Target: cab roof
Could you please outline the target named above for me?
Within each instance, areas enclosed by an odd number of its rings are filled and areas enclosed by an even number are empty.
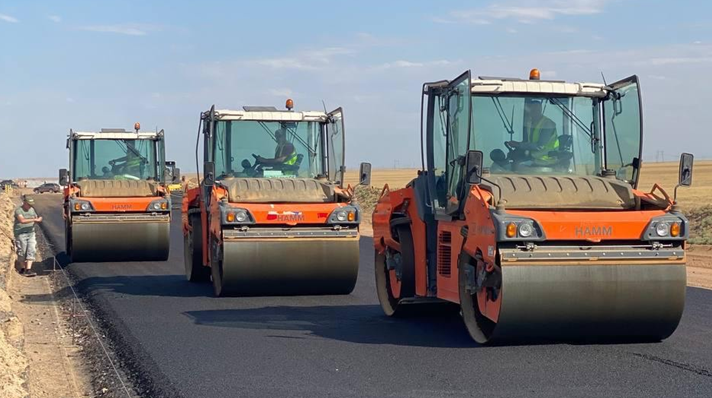
[[[138,132],[120,129],[102,129],[98,132],[76,131],[70,130],[69,138],[78,140],[85,139],[89,140],[94,139],[155,139],[163,137],[165,131],[161,130],[157,132],[143,131]]]
[[[278,110],[273,107],[257,107],[247,106],[240,110],[229,110],[225,109],[215,110],[215,116],[217,120],[236,121],[244,120],[245,121],[279,121],[296,122],[303,121],[326,122],[329,116],[325,113],[320,111],[296,111]],[[202,114],[202,118],[207,119],[211,111],[207,111]]]
[[[604,84],[596,83],[570,83],[562,81],[532,80],[500,78],[484,77],[480,77],[472,80],[471,91],[474,94],[483,93],[494,93],[492,94],[505,93],[542,94],[549,94],[571,96],[600,97],[604,97],[608,94],[608,89]]]

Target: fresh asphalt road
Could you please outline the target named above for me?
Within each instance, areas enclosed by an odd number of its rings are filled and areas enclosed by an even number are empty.
[[[712,397],[712,292],[688,287],[685,313],[676,334],[663,342],[648,344],[522,344],[513,346],[481,347],[471,342],[457,314],[406,319],[385,318],[377,302],[374,283],[372,246],[369,238],[362,238],[360,273],[356,290],[349,296],[238,298],[213,298],[210,284],[191,285],[183,277],[183,247],[179,215],[175,213],[172,228],[171,254],[168,262],[73,264],[67,267],[77,278],[77,284],[106,322],[109,334],[119,339],[123,357],[132,357],[133,366],[156,395],[191,397],[465,397],[483,396],[548,397]],[[64,251],[63,228],[59,195],[37,195],[36,208],[44,218],[43,228],[58,252]]]

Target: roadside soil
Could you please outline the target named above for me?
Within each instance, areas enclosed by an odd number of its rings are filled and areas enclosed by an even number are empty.
[[[90,397],[94,396],[90,388],[91,382],[88,371],[85,369],[82,354],[82,347],[78,344],[69,324],[72,314],[64,311],[60,304],[51,281],[54,259],[48,252],[41,239],[39,245],[38,260],[33,267],[38,276],[31,278],[24,277],[19,274],[19,263],[10,273],[10,282],[8,291],[13,300],[13,311],[24,327],[24,350],[29,362],[28,383],[27,383],[30,398]]]
[[[712,289],[712,246],[704,245],[692,245],[688,252],[687,263],[687,281],[689,286],[699,287],[703,288]]]

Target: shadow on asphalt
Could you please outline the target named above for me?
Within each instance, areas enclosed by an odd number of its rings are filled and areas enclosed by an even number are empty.
[[[308,338],[314,336],[335,340],[361,344],[386,344],[402,346],[434,347],[449,348],[478,347],[470,338],[460,318],[455,311],[445,311],[440,315],[432,315],[400,319],[389,318],[384,315],[379,305],[348,305],[346,306],[313,306],[309,307],[289,306],[280,306],[249,309],[192,311],[183,313],[197,325],[215,327],[258,330],[268,330],[276,333],[269,338]],[[301,332],[307,333],[291,333],[279,336],[279,332]]]

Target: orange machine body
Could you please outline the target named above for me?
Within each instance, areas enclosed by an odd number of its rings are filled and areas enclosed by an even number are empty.
[[[335,210],[349,204],[344,202],[330,203],[250,203],[231,202],[229,206],[248,210],[254,218],[255,227],[304,227],[327,226],[328,217]],[[218,202],[223,200],[228,201],[228,195],[226,189],[215,184],[211,189],[210,213],[206,209],[205,204],[201,199],[199,187],[186,190],[182,204],[182,222],[184,234],[190,231],[191,226],[188,219],[191,209],[200,209],[203,231],[210,231],[209,235],[204,233],[202,237],[204,247],[208,247],[210,237],[222,243],[222,229]],[[210,250],[203,250],[203,265],[210,267]],[[352,192],[349,187],[343,192]],[[210,219],[207,213],[211,214]]]
[[[401,251],[400,243],[392,236],[391,224],[395,213],[409,217],[413,241],[415,268],[415,294],[420,297],[434,297],[459,304],[458,287],[458,263],[460,251],[474,258],[479,253],[486,264],[497,264],[497,246],[494,221],[490,214],[492,194],[478,186],[471,187],[464,210],[465,220],[443,221],[437,223],[437,236],[448,235],[448,240],[438,239],[437,249],[437,284],[435,289],[428,287],[427,262],[427,248],[426,226],[415,210],[417,202],[424,199],[416,196],[412,184],[405,188],[392,191],[385,186],[373,214],[373,240],[377,253],[382,253],[388,248]],[[508,214],[527,217],[536,220],[542,226],[548,242],[570,242],[582,245],[626,241],[640,241],[651,219],[666,214],[667,210],[655,209],[654,210],[616,211],[541,211],[508,210]],[[557,262],[561,266],[581,264],[581,260]],[[635,191],[639,198],[649,198],[651,194]],[[596,260],[600,264],[601,258],[585,260],[589,262]],[[462,235],[463,228],[467,229],[467,236]],[[396,278],[392,277],[390,282],[397,284]],[[518,265],[525,264],[523,260],[518,260]]]

